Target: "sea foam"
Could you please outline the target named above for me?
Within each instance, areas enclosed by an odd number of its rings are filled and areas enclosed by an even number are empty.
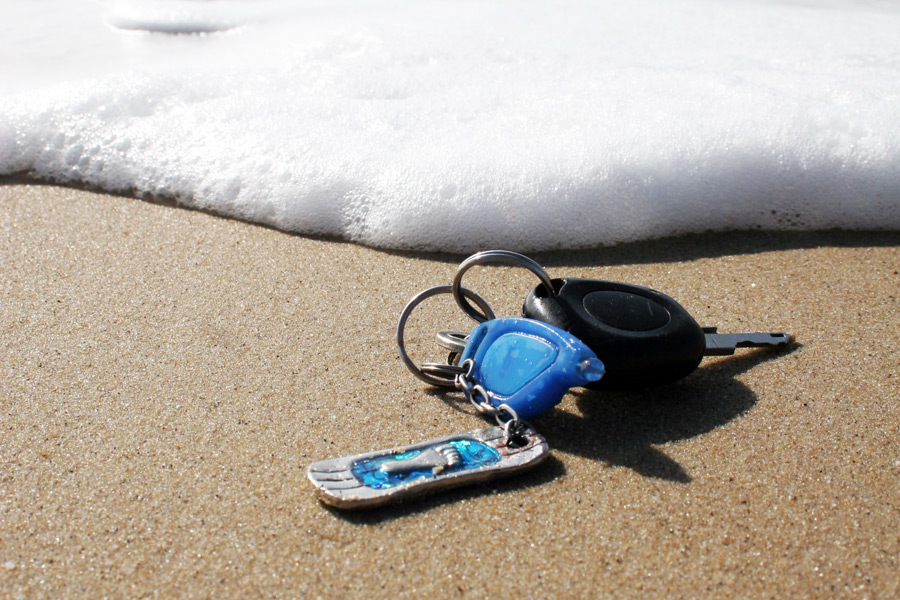
[[[377,4],[361,1],[127,1],[47,0],[8,8],[0,49],[5,76],[0,83],[0,172],[178,201],[182,204],[302,233],[331,235],[378,247],[465,252],[485,246],[527,250],[585,247],[709,230],[744,229],[900,228],[900,7],[890,3],[687,0],[637,0],[627,3],[588,2],[388,0]]]

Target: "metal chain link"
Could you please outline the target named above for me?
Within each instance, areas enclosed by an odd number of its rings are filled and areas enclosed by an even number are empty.
[[[456,374],[455,381],[456,387],[461,390],[479,413],[493,416],[498,426],[503,427],[507,440],[507,444],[513,443],[513,440],[523,434],[528,427],[528,423],[519,418],[515,410],[505,403],[495,407],[490,401],[490,396],[486,389],[476,381],[472,374],[474,369],[474,363],[471,359],[467,359],[458,366],[466,371]]]

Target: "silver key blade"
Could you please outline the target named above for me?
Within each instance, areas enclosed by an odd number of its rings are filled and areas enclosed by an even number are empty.
[[[726,334],[720,333],[713,327],[704,327],[706,346],[704,356],[732,355],[738,347],[754,348],[759,347],[779,347],[788,345],[793,339],[791,335],[783,332],[757,333],[732,333]]]

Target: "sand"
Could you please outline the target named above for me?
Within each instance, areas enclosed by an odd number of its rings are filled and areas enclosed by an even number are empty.
[[[192,597],[430,597],[787,597],[896,598],[900,593],[900,375],[900,234],[847,232],[710,234],[594,250],[535,255],[554,276],[601,277],[648,285],[674,296],[701,322],[728,331],[790,331],[799,343],[788,352],[749,351],[709,360],[682,382],[637,393],[572,391],[555,411],[534,421],[551,445],[552,457],[527,474],[370,512],[346,513],[321,506],[305,476],[308,465],[320,459],[398,445],[485,426],[457,395],[431,390],[404,370],[394,343],[396,319],[409,297],[428,286],[449,283],[460,257],[391,253],[333,241],[306,238],[179,208],[66,188],[9,183],[0,187],[0,330],[4,339],[0,368],[0,596],[13,598]],[[472,269],[465,284],[484,295],[500,315],[517,315],[525,292],[537,282],[528,271],[496,267]],[[447,296],[424,303],[409,325],[409,346],[417,361],[444,357],[431,338],[437,330],[471,327]]]

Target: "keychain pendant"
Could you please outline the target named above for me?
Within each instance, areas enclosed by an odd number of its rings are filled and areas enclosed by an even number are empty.
[[[512,474],[534,466],[548,455],[549,449],[546,440],[530,426],[517,436],[516,443],[507,443],[507,437],[503,427],[491,427],[431,440],[403,447],[320,461],[309,466],[308,475],[322,503],[345,509],[366,508],[399,501],[439,489],[458,486]]]

